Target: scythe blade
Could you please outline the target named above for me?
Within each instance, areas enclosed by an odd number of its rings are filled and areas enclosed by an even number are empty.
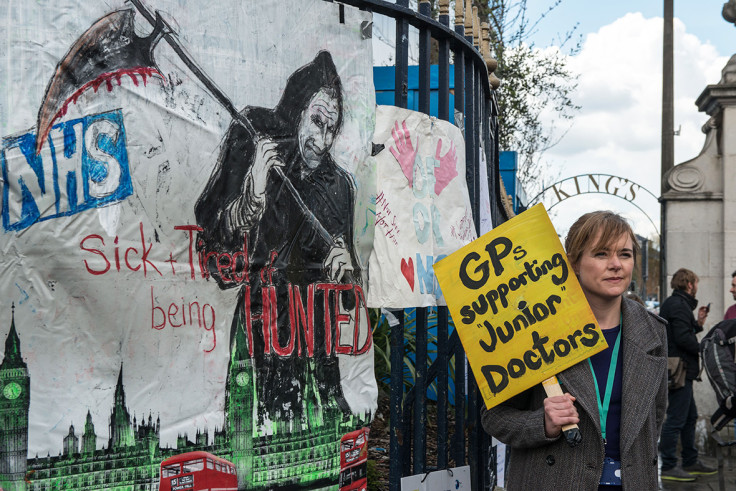
[[[147,76],[157,76],[165,83],[165,78],[160,72],[153,57],[153,50],[162,36],[183,62],[204,85],[214,97],[245,130],[253,136],[257,135],[252,123],[234,106],[232,102],[198,65],[177,40],[170,27],[156,11],[155,18],[140,0],[129,0],[147,21],[154,26],[153,32],[143,39],[134,33],[134,9],[124,9],[116,11],[103,17],[93,24],[74,44],[58,65],[55,73],[48,85],[38,116],[36,143],[36,154],[40,153],[54,122],[65,114],[69,103],[75,102],[86,89],[92,88],[96,91],[104,82],[108,90],[112,90],[114,79],[120,86],[122,75],[129,75],[137,86],[136,74],[141,75],[145,85]],[[304,202],[295,187],[281,169],[276,167],[273,171],[278,174],[303,212],[325,242],[333,247],[338,245],[325,228]]]
[[[166,32],[166,25],[157,13],[153,32],[146,37],[138,37],[134,31],[134,19],[135,11],[131,9],[123,9],[111,13],[99,19],[76,41],[59,63],[47,87],[37,118],[36,155],[40,152],[55,121],[65,115],[70,103],[75,103],[83,92],[91,88],[96,92],[103,83],[110,92],[114,82],[119,86],[124,75],[129,76],[135,85],[138,85],[137,75],[147,84],[147,77],[156,76],[165,81],[156,64],[153,55],[153,50],[159,40]]]

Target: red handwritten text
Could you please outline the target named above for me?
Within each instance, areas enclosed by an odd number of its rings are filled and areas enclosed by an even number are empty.
[[[180,328],[188,326],[196,326],[210,333],[212,337],[212,345],[210,349],[203,350],[208,353],[214,350],[216,346],[216,333],[214,328],[216,316],[214,308],[209,304],[206,303],[202,305],[197,301],[186,302],[181,297],[181,303],[176,302],[171,302],[166,306],[166,310],[158,305],[158,302],[154,294],[154,287],[151,285],[151,328],[157,330],[163,330],[167,327],[176,328]]]
[[[142,269],[144,277],[148,275],[149,268],[162,276],[162,274],[155,265],[148,257],[153,247],[153,243],[147,244],[143,230],[143,226],[140,222],[141,253],[135,247],[128,247],[123,254],[123,263],[125,267],[131,271],[138,271]],[[104,266],[100,269],[93,268],[86,259],[83,261],[88,272],[94,275],[102,275],[108,272],[111,268],[111,264],[104,251],[94,247],[98,242],[105,247],[105,241],[100,235],[92,234],[84,237],[80,243],[80,249],[100,256],[104,262]],[[121,271],[121,264],[120,251],[118,245],[118,237],[116,236],[114,240],[114,255],[115,267],[117,271]],[[130,263],[134,260],[134,264]]]
[[[392,213],[387,200],[383,192],[383,190],[376,198],[376,214],[375,225],[377,228],[381,228],[384,235],[392,241],[394,245],[398,245],[397,238],[396,238],[400,232],[396,215]]]
[[[295,352],[299,356],[305,355],[310,358],[314,356],[315,325],[322,324],[325,338],[324,342],[326,354],[360,355],[366,353],[372,345],[372,338],[370,325],[361,326],[360,321],[364,318],[367,325],[368,314],[363,291],[358,284],[315,283],[307,285],[306,304],[303,299],[300,286],[288,284],[288,326],[278,325],[278,310],[283,307],[278,305],[278,297],[275,286],[265,286],[261,288],[262,309],[260,313],[254,314],[251,305],[251,285],[245,285],[244,305],[245,315],[244,329],[248,340],[250,355],[253,356],[253,323],[260,321],[265,344],[264,353],[285,357],[292,356]],[[341,291],[354,296],[355,306],[354,311],[344,311],[340,301]],[[315,296],[318,292],[323,296],[324,312],[322,319],[317,319],[315,313]],[[281,346],[279,339],[279,329],[288,329],[290,334],[288,342]],[[346,344],[346,336],[342,333],[346,328],[352,330],[347,337],[351,341]]]

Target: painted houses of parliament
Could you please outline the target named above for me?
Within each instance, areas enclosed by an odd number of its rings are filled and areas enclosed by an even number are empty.
[[[107,444],[99,448],[95,426],[89,410],[81,432],[72,424],[59,449],[54,449],[55,455],[28,457],[29,412],[31,401],[31,372],[22,356],[19,332],[16,328],[13,306],[10,329],[5,340],[4,356],[0,365],[0,491],[100,490],[141,491],[158,490],[160,465],[162,461],[175,455],[198,450],[206,451],[234,462],[237,470],[239,489],[263,490],[277,488],[298,488],[309,483],[311,488],[336,482],[340,467],[339,441],[343,434],[368,424],[371,415],[360,417],[344,416],[338,407],[313,405],[314,398],[305,393],[307,425],[292,421],[276,422],[266,435],[253,425],[253,410],[257,403],[251,359],[236,353],[231,357],[226,386],[224,429],[215,429],[213,439],[209,442],[208,431],[197,430],[194,441],[190,441],[186,434],[177,438],[176,448],[160,447],[161,420],[150,415],[137,422],[126,407],[122,365],[119,373],[108,423],[109,428]]]

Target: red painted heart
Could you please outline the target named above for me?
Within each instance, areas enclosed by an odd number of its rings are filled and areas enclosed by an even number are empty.
[[[415,274],[413,260],[410,256],[407,262],[403,257],[401,260],[401,271],[410,286],[412,291],[414,291],[414,282]]]

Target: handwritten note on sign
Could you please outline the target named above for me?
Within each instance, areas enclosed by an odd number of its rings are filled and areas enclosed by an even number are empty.
[[[487,407],[492,407],[604,349],[607,345],[543,205],[539,204],[501,225],[434,265],[435,274],[445,295],[449,309]]]

